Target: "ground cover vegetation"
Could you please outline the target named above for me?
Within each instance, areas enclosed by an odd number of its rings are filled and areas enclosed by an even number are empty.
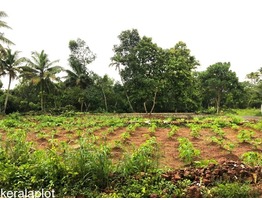
[[[0,148],[1,153],[0,162],[0,187],[6,190],[22,190],[26,188],[30,190],[49,189],[54,189],[56,197],[245,197],[261,197],[262,166],[261,121],[247,121],[239,117],[229,116],[210,116],[183,118],[162,115],[154,117],[146,115],[132,114],[95,114],[73,113],[58,115],[24,115],[17,113],[10,114],[1,118],[0,123],[1,131]],[[197,138],[192,132],[192,124],[197,124]],[[213,126],[219,127],[224,134],[217,133]],[[237,125],[238,129],[233,129],[232,124]],[[251,141],[250,136],[253,141],[258,140],[257,145]],[[239,191],[239,187],[244,189]],[[218,142],[213,138],[217,138]]]

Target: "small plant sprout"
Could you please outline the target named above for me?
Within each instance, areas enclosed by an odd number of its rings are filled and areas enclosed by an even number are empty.
[[[231,155],[233,151],[236,146],[234,143],[228,142],[224,144],[223,143],[223,148],[227,150]]]
[[[237,136],[237,137],[241,143],[246,142],[250,143],[252,140],[252,138],[255,133],[253,131],[249,130],[241,130]]]
[[[155,133],[157,128],[157,127],[156,123],[152,123],[150,127],[149,128],[150,133]]]
[[[251,143],[255,148],[256,149],[262,148],[262,139],[261,138],[257,138],[253,140],[252,139]]]
[[[231,123],[231,128],[234,130],[239,130],[239,126],[237,124],[233,123],[232,125]]]
[[[111,134],[115,132],[116,128],[117,127],[111,126],[113,127],[109,127],[107,131],[109,135],[110,134]]]
[[[188,127],[189,125],[191,132],[190,130],[190,135],[195,138],[201,137],[200,136],[200,134],[201,126],[194,124],[188,124]]]
[[[194,148],[193,144],[187,138],[181,137],[183,138],[178,138],[179,145],[178,149],[179,153],[179,157],[186,163],[192,163],[195,157],[198,157],[200,154],[200,150]]]
[[[221,137],[212,136],[211,138],[211,142],[213,142],[217,144],[221,147],[223,147],[224,143],[225,140]]]
[[[257,153],[259,152],[255,152],[249,151],[251,152],[247,152],[243,154],[242,154],[241,158],[243,161],[245,163],[252,166],[261,166],[262,164],[262,154]]]
[[[117,140],[115,140],[114,143],[114,148],[117,148],[122,149],[123,146],[121,141]]]
[[[171,129],[168,133],[168,138],[172,138],[177,132],[179,128],[179,127],[175,125],[171,125],[170,127]]]
[[[121,134],[121,138],[123,142],[127,142],[130,138],[131,137],[129,132],[125,132]]]
[[[225,132],[218,126],[216,125],[212,125],[214,126],[211,126],[212,131],[218,135],[218,136],[223,137],[225,136]]]

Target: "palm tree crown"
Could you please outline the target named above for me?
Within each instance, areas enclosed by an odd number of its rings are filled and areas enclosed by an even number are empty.
[[[25,80],[23,81],[30,81],[34,84],[39,86],[40,90],[41,106],[41,110],[44,111],[44,92],[49,93],[51,88],[54,87],[53,81],[58,81],[59,79],[56,75],[63,70],[60,66],[54,64],[58,63],[58,60],[52,61],[52,63],[49,59],[47,54],[42,49],[41,53],[35,52],[32,53],[32,60],[28,59],[27,62],[27,66],[23,67],[22,70],[22,76]]]
[[[6,49],[4,54],[3,55],[0,60],[0,76],[5,76],[5,75],[9,76],[8,88],[7,89],[3,112],[5,113],[6,111],[9,94],[11,84],[12,80],[13,80],[18,77],[19,69],[19,68],[24,61],[25,63],[25,58],[19,58],[18,56],[19,52],[17,51],[16,50],[13,54],[11,49]]]
[[[3,53],[4,49],[4,48],[1,43],[7,44],[9,45],[14,44],[14,43],[5,37],[3,32],[0,32],[0,49]],[[1,11],[0,10],[0,28],[6,28],[11,29],[7,24],[7,23],[1,20],[2,17],[7,17],[7,14],[5,12]]]

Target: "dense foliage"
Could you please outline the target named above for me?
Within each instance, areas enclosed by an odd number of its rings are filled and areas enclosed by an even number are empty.
[[[39,52],[33,52],[31,58],[20,58],[18,52],[13,52],[4,46],[14,44],[5,37],[3,33],[0,34],[0,77],[6,76],[10,77],[7,89],[0,90],[0,109],[2,113],[37,111],[45,111],[53,113],[61,113],[67,110],[86,112],[143,112],[147,113],[158,112],[219,112],[224,109],[237,108],[260,107],[262,90],[261,81],[261,70],[247,74],[248,82],[239,82],[235,72],[231,71],[229,62],[211,64],[204,72],[197,72],[196,67],[201,64],[191,53],[185,42],[180,41],[169,49],[163,49],[153,42],[152,38],[140,35],[137,29],[122,31],[118,37],[119,44],[114,45],[110,66],[115,68],[119,73],[121,81],[117,82],[106,75],[102,77],[88,69],[88,65],[97,58],[83,39],[69,40],[70,54],[68,60],[69,66],[59,66],[58,61],[50,61],[47,53],[43,50]],[[14,88],[10,88],[10,84],[16,77],[20,81]],[[10,28],[5,22],[0,20],[0,28]],[[7,17],[6,13],[0,11],[0,17]]]

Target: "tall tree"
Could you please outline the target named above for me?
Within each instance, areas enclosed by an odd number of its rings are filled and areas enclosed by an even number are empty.
[[[168,103],[169,110],[176,111],[180,110],[181,111],[186,111],[196,109],[197,106],[191,106],[197,104],[196,100],[196,96],[193,90],[195,87],[193,71],[199,63],[196,59],[191,53],[190,49],[187,46],[185,42],[179,41],[173,48],[167,49],[167,54],[165,68],[165,77],[167,80],[166,95],[166,99]]]
[[[78,38],[75,42],[75,40],[71,40],[69,43],[69,48],[71,52],[71,53],[68,60],[69,64],[72,69],[73,70],[66,70],[67,74],[65,82],[66,86],[71,86],[71,87],[75,86],[79,86],[80,88],[84,89],[93,82],[92,81],[90,77],[90,72],[87,67],[87,65],[94,61],[96,57],[95,55],[90,49],[88,45],[86,45],[85,41],[82,40]]]
[[[190,52],[185,43],[181,42],[177,43],[174,48],[166,50],[161,48],[156,44],[152,42],[152,39],[145,36],[141,38],[136,29],[124,31],[119,35],[120,44],[114,46],[115,55],[111,58],[112,64],[118,69],[124,88],[126,89],[127,99],[132,110],[140,111],[145,110],[145,112],[152,113],[157,105],[161,105],[162,108],[170,107],[171,108],[181,106],[184,101],[184,96],[191,100],[193,95],[190,95],[190,91],[185,89],[194,82],[192,80],[193,78],[192,71],[198,63],[195,58]],[[192,103],[188,99],[188,104]],[[170,106],[170,101],[172,101],[172,106]]]
[[[104,75],[103,77],[98,77],[97,75],[97,79],[96,83],[97,85],[101,90],[103,96],[105,108],[105,111],[108,112],[109,110],[108,99],[113,92],[113,82],[114,84],[113,80],[108,77],[108,75]]]
[[[25,63],[25,58],[19,58],[18,56],[19,52],[17,51],[16,50],[13,54],[11,49],[6,49],[6,51],[4,54],[3,58],[0,59],[0,76],[7,76],[9,77],[8,86],[5,99],[3,112],[5,113],[6,111],[9,95],[11,83],[12,81],[13,80],[18,77],[19,69],[19,68],[24,61]]]
[[[14,43],[5,37],[3,32],[0,32],[0,54],[1,52],[2,54],[5,53],[3,45],[1,43],[8,44],[6,45],[10,45],[14,44]],[[1,20],[2,17],[7,17],[7,14],[5,12],[1,11],[0,12],[0,28],[4,28],[11,29],[7,24],[6,22]],[[1,57],[1,54],[0,55]]]
[[[229,62],[225,62],[223,63],[219,62],[217,63],[209,66],[206,71],[202,72],[200,75],[201,80],[202,84],[203,94],[209,95],[208,96],[210,102],[214,99],[216,108],[216,112],[218,113],[220,112],[221,102],[222,99],[225,95],[230,94],[231,90],[237,88],[239,83],[237,78],[236,73],[230,70],[230,64]]]
[[[120,39],[120,44],[118,45],[114,45],[113,50],[115,54],[111,59],[111,63],[110,66],[115,66],[116,70],[118,70],[119,74],[121,78],[121,81],[124,87],[125,94],[127,99],[127,101],[132,112],[135,112],[129,95],[130,91],[130,89],[126,86],[124,78],[122,72],[125,68],[135,64],[136,57],[135,52],[135,47],[137,46],[141,39],[137,29],[131,29],[133,30],[128,30],[121,32],[121,33],[118,37],[119,41]]]
[[[246,86],[245,88],[248,94],[248,106],[256,107],[260,107],[262,102],[261,103],[262,91],[262,83],[261,79],[262,75],[262,68],[261,68],[256,71],[257,72],[252,72],[246,75],[246,77],[248,80],[248,81],[245,86]]]
[[[45,110],[44,101],[44,93],[48,93],[53,86],[54,89],[54,85],[53,81],[58,81],[59,79],[56,75],[60,72],[62,71],[62,67],[55,65],[58,61],[59,60],[51,61],[50,61],[47,54],[42,49],[41,53],[35,52],[32,53],[32,58],[27,60],[27,66],[25,66],[21,68],[22,70],[21,74],[25,81],[30,81],[34,84],[39,86],[40,101],[41,105],[41,110],[43,111]]]

